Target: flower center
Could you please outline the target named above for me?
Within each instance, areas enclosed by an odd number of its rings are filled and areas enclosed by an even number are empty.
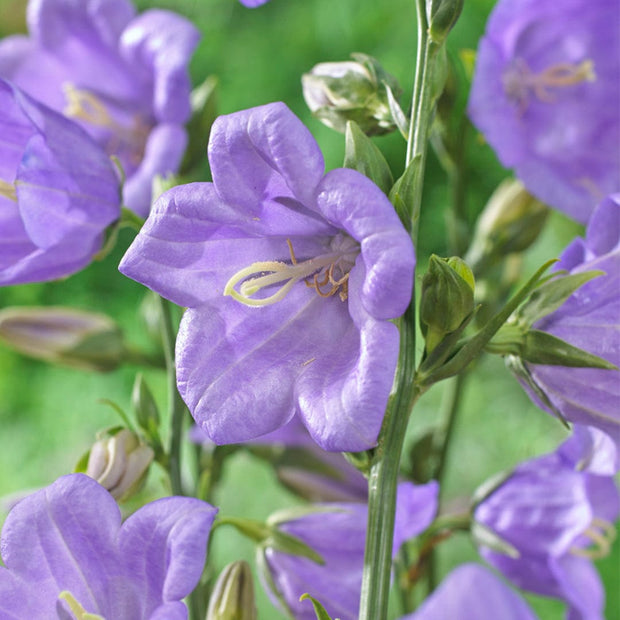
[[[59,599],[65,601],[69,607],[71,612],[76,620],[105,620],[104,617],[97,614],[87,613],[83,607],[69,591],[65,590],[59,594]]]
[[[143,157],[147,138],[151,128],[140,115],[136,114],[131,119],[127,126],[119,122],[112,116],[109,106],[100,98],[88,90],[78,89],[69,83],[64,83],[63,88],[67,102],[63,113],[70,118],[81,121],[96,128],[107,130],[112,134],[105,144],[106,151],[111,155],[127,154],[128,162],[135,167],[139,164]]]
[[[336,235],[330,245],[331,252],[300,262],[296,258],[291,241],[286,239],[291,259],[289,263],[274,261],[256,262],[234,274],[225,285],[224,295],[229,295],[239,302],[249,306],[261,307],[274,304],[283,299],[297,282],[303,280],[308,287],[313,288],[319,297],[330,297],[338,293],[340,300],[345,301],[348,296],[348,276],[360,251],[357,242],[345,235]],[[279,286],[278,290],[270,296],[261,298],[254,297],[258,292],[273,286]]]
[[[1,179],[0,180],[0,196],[3,196],[17,203],[16,189],[14,183],[9,183]]]
[[[517,58],[503,75],[502,80],[505,92],[509,99],[519,105],[521,112],[525,111],[529,102],[529,98],[532,93],[542,102],[552,103],[556,100],[552,89],[564,88],[586,82],[593,82],[596,78],[593,61],[587,59],[577,64],[567,63],[559,63],[548,67],[538,73],[532,72],[523,59]]]
[[[612,523],[600,518],[594,518],[589,526],[582,534],[589,542],[588,546],[584,547],[575,545],[569,549],[572,555],[593,559],[599,559],[607,556],[616,537],[616,530]]]

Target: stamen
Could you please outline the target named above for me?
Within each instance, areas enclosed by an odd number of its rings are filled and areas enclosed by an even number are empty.
[[[573,555],[590,559],[599,559],[607,556],[616,537],[616,531],[614,525],[605,520],[598,518],[594,518],[588,528],[584,531],[582,535],[589,539],[593,544],[588,547],[572,546],[570,551]]]
[[[555,101],[555,95],[550,89],[564,88],[582,83],[595,81],[596,77],[592,60],[587,59],[577,64],[567,63],[558,63],[547,68],[538,73],[533,73],[522,59],[517,59],[503,76],[504,89],[509,98],[519,104],[522,113],[527,108],[530,91],[541,101],[551,103]]]
[[[71,83],[64,83],[63,88],[67,100],[67,104],[63,112],[66,116],[83,121],[96,126],[118,129],[118,125],[109,114],[105,104],[98,98],[87,90],[76,89]]]
[[[83,607],[69,591],[65,590],[60,593],[58,598],[67,602],[69,608],[76,620],[105,620],[104,617],[97,614],[92,614],[85,611]]]
[[[14,183],[9,183],[1,179],[0,180],[0,196],[3,196],[17,203],[16,189]]]

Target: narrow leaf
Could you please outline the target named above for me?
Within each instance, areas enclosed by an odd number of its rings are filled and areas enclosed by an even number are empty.
[[[315,613],[318,620],[332,620],[320,602],[313,597],[307,593],[304,593],[299,600],[302,601],[306,600],[310,600],[314,608]]]

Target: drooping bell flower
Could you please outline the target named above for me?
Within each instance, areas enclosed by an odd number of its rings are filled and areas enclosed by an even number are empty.
[[[602,432],[585,428],[568,440],[554,453],[528,461],[520,465],[479,503],[474,514],[475,521],[502,541],[502,546],[495,548],[482,538],[480,552],[484,558],[520,588],[542,595],[561,599],[567,603],[570,618],[603,618],[604,591],[592,560],[608,553],[615,534],[613,525],[620,512],[620,497],[609,465],[615,462],[615,448],[609,440],[600,442]],[[604,458],[594,456],[593,448],[604,445]],[[583,432],[592,434],[591,441],[584,441]]]
[[[600,271],[605,274],[591,280],[575,291],[568,300],[555,311],[534,324],[534,328],[551,334],[581,349],[598,356],[620,367],[620,194],[615,194],[604,200],[593,213],[585,238],[576,238],[563,252],[556,267],[574,274],[590,271]],[[526,363],[526,368],[534,382],[553,406],[569,422],[593,426],[607,432],[620,447],[620,371],[611,369],[574,368]],[[553,410],[524,382],[527,392],[537,404],[548,411]]]
[[[392,384],[398,354],[399,332],[390,320],[401,315],[410,301],[415,258],[411,241],[386,196],[366,177],[351,169],[336,169],[324,175],[324,160],[315,139],[283,103],[275,103],[221,117],[213,125],[208,151],[214,183],[196,183],[174,188],[158,199],[148,220],[120,264],[121,272],[186,308],[177,339],[177,385],[198,424],[215,443],[237,443],[264,435],[286,424],[297,412],[319,446],[332,451],[360,451],[375,445]]]
[[[331,617],[343,620],[357,620],[361,592],[368,508],[366,503],[334,503],[317,505],[317,511],[304,516],[278,523],[280,530],[299,539],[320,555],[325,563],[319,564],[310,559],[281,552],[268,547],[264,550],[266,566],[271,576],[263,580],[271,584],[275,591],[267,590],[276,603],[283,602],[297,620],[312,620],[316,618],[311,603],[298,600],[304,593],[308,593],[322,604]],[[431,523],[437,510],[438,484],[433,481],[428,484],[417,486],[407,482],[399,484],[397,495],[393,547],[393,557],[397,553],[403,542],[423,532]]]
[[[490,16],[485,35],[480,42],[469,104],[469,115],[507,168],[513,168],[528,190],[544,202],[585,224],[597,203],[611,192],[620,191],[620,114],[620,38],[617,31],[620,9],[616,0],[568,0],[560,3],[553,0],[500,0]]]
[[[0,246],[0,286],[50,280],[69,275],[87,266],[103,245],[105,228],[120,217],[120,187],[118,177],[106,153],[75,123],[34,100],[6,81],[0,79]]]
[[[436,591],[427,598],[416,612],[402,617],[400,620],[444,620],[448,618],[455,620],[466,620],[470,619],[481,620],[536,620],[536,616],[525,601],[490,570],[481,565],[471,563],[461,565],[455,569],[445,578]]]
[[[94,480],[82,474],[73,474],[60,478],[51,485],[21,500],[8,515],[2,531],[1,547],[4,566],[0,567],[0,616],[4,618],[82,618],[86,612],[89,618],[147,620],[186,620],[188,613],[182,599],[192,591],[198,582],[203,570],[209,532],[217,510],[205,502],[190,497],[169,497],[152,502],[142,507],[121,524],[121,513],[112,496]]]
[[[123,193],[124,204],[143,216],[147,214],[151,204],[151,187],[154,176],[177,172],[188,140],[183,125],[190,115],[188,62],[199,38],[199,33],[191,23],[172,12],[154,9],[137,16],[130,0],[30,0],[27,13],[30,36],[15,35],[0,42],[0,76],[10,80],[35,98],[80,123],[110,155],[118,158],[126,178]]]

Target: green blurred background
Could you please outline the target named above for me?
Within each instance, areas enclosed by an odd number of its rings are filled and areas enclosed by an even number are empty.
[[[352,51],[374,55],[402,83],[405,110],[412,84],[415,47],[415,16],[413,0],[274,0],[259,9],[247,10],[235,0],[137,0],[138,8],[170,8],[191,18],[204,35],[190,68],[195,85],[211,74],[219,77],[219,113],[227,113],[281,99],[307,124],[323,149],[328,170],[341,165],[344,151],[343,137],[312,118],[302,99],[300,76],[318,62],[345,60]],[[110,399],[128,411],[136,367],[125,367],[105,375],[44,365],[0,347],[0,498],[51,483],[57,477],[70,471],[101,429],[117,424],[120,418],[101,399]],[[445,489],[449,505],[462,505],[484,479],[523,460],[553,449],[566,433],[554,419],[535,408],[498,359],[483,359],[467,385],[449,461]],[[148,329],[148,297],[140,286],[120,275],[115,268],[134,235],[124,230],[115,249],[106,259],[63,281],[0,289],[0,308],[18,305],[66,305],[103,312],[117,320],[131,344],[151,350],[155,345]],[[237,453],[228,464],[218,502],[222,514],[262,519],[275,510],[299,502],[293,496],[279,488],[269,467],[245,453]],[[431,252],[446,254],[446,216],[449,198],[446,176],[431,153],[425,189],[418,254],[422,263]],[[467,214],[471,223],[498,182],[507,175],[483,141],[473,139],[468,152],[472,173],[468,176]],[[545,260],[555,256],[581,228],[554,213],[543,234],[524,260],[524,274],[530,273]],[[468,0],[449,41],[451,53],[476,48],[493,0]],[[253,558],[252,544],[222,527],[214,537],[210,551],[219,566],[238,557]],[[411,442],[438,423],[442,384],[426,395],[414,412],[408,433]],[[617,618],[620,607],[619,554],[615,545],[615,554],[597,563],[608,585],[608,618]],[[439,573],[443,575],[459,562],[478,558],[469,538],[456,536],[441,547]],[[25,0],[0,0],[0,37],[24,30]],[[397,177],[403,170],[405,143],[397,134],[376,139]],[[563,607],[558,602],[529,596],[541,619],[563,618]],[[165,374],[152,369],[144,373],[163,410],[166,402]],[[257,581],[260,618],[281,618],[269,603]],[[143,498],[161,493],[162,474],[153,467]]]

